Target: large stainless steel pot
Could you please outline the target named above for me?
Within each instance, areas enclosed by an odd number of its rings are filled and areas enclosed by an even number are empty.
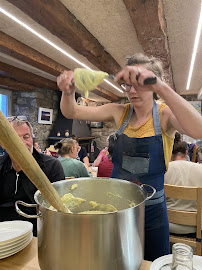
[[[149,199],[154,195],[155,191],[154,187],[149,186],[153,193],[149,196],[143,185],[139,185],[124,180],[104,178],[78,178],[80,179],[63,180],[53,184],[60,196],[70,192],[75,196],[84,198],[89,201],[94,200],[100,203],[108,203],[112,204],[119,210],[118,212],[99,214],[70,214],[53,211],[48,209],[50,205],[38,190],[35,194],[36,205],[30,205],[20,201],[16,201],[16,208],[19,214],[28,217],[38,217],[38,221],[37,225],[38,231],[38,251],[39,263],[42,270],[138,270],[141,265],[144,254],[144,228],[145,200]],[[30,216],[24,213],[19,209],[18,204],[37,207],[37,216]],[[77,182],[78,188],[71,190],[71,186]],[[129,202],[135,202],[136,206],[129,208]],[[112,195],[117,193],[119,196]]]

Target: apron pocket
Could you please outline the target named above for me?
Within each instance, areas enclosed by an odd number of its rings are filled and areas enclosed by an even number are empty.
[[[149,169],[149,158],[147,157],[138,157],[124,156],[123,154],[122,161],[122,168],[134,174],[143,174],[148,173]]]

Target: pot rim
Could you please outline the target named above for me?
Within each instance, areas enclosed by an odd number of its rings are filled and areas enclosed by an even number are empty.
[[[143,186],[143,184],[139,183],[138,184],[130,181],[121,179],[105,177],[95,177],[97,178],[89,177],[83,177],[81,178],[74,178],[67,180],[62,180],[55,182],[51,183],[54,187],[57,186],[61,185],[61,183],[66,182],[72,182],[75,180],[79,181],[84,181],[88,180],[93,181],[102,180],[100,181],[106,180],[110,180],[110,181],[123,183],[129,185],[134,185],[138,187],[142,192],[145,196],[144,200],[138,204],[137,204],[134,206],[124,209],[115,212],[97,213],[96,215],[114,214],[118,213],[135,208],[141,205],[142,204],[144,204],[148,197],[148,193],[146,189]],[[37,190],[34,195],[34,199],[38,206],[39,205],[41,207],[51,211],[57,212],[56,210],[52,210],[45,206],[40,203],[39,202],[37,197],[42,193],[38,190]],[[84,214],[72,213],[61,213],[70,215],[68,214],[79,216],[83,215]],[[91,214],[85,214],[86,217],[86,215],[91,216],[95,216]],[[154,189],[153,187],[150,188]]]

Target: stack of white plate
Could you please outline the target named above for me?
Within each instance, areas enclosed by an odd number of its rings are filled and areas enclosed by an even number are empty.
[[[33,231],[33,225],[31,222],[25,221],[15,220],[17,221],[10,221],[0,222],[0,259],[2,259],[10,256],[20,251],[26,247],[31,241],[33,236],[32,229]]]

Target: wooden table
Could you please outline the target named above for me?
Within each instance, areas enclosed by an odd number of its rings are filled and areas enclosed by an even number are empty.
[[[0,260],[0,270],[40,270],[40,268],[38,262],[38,261],[37,238],[35,237],[34,236],[31,242],[26,248],[14,255]],[[140,269],[141,270],[149,270],[150,268],[151,262],[147,261],[143,261],[143,263]]]

